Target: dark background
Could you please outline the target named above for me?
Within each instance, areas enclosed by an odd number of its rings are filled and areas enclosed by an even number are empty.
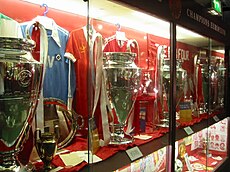
[[[223,21],[230,26],[230,0],[222,0],[222,9],[223,15],[221,16],[219,16],[220,19],[221,17]],[[210,6],[210,4],[211,0],[194,0],[199,3],[203,6],[207,8],[211,7]]]

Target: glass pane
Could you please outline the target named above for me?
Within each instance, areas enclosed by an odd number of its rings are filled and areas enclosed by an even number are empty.
[[[181,27],[177,26],[177,55],[176,78],[176,96],[177,104],[176,108],[177,116],[176,144],[175,148],[176,158],[175,168],[182,168],[182,171],[192,170],[205,170],[212,171],[218,167],[226,156],[227,140],[226,141],[227,125],[227,119],[214,125],[218,121],[223,119],[224,105],[225,81],[225,76],[224,45],[221,43],[195,33]],[[218,156],[220,154],[219,161],[212,160]],[[179,129],[184,128],[185,133]],[[221,142],[219,137],[223,140]]]
[[[208,80],[209,76],[208,74],[209,60],[209,39],[205,37],[186,29],[179,26],[177,26],[176,30],[177,46],[176,50],[177,54],[176,77],[176,117],[177,123],[176,138],[178,141],[176,145],[176,163],[181,163],[183,167],[183,171],[190,170],[193,168],[193,162],[189,158],[193,157],[199,159],[202,154],[197,148],[192,146],[194,142],[191,137],[187,137],[179,128],[185,128],[186,134],[189,135],[195,132],[193,128],[193,125],[197,124],[201,121],[208,118],[208,112],[207,105],[205,97],[209,95],[209,94],[205,92],[208,88],[209,84]],[[208,127],[208,122],[205,120],[200,129]],[[203,160],[202,165],[206,167],[206,156],[202,156]],[[196,144],[201,147],[202,140]],[[180,165],[175,164],[175,168],[180,168]],[[207,139],[205,135],[202,138]]]
[[[224,45],[221,43],[217,41],[213,40],[211,40],[210,51],[210,67],[211,65],[210,72],[210,85],[211,83],[210,92],[210,104],[209,109],[210,107],[210,112],[217,114],[224,111],[224,105],[225,85],[226,72],[225,61],[225,52]]]
[[[228,142],[226,138],[228,133],[228,118],[222,119],[225,111],[224,107],[225,103],[226,86],[225,77],[226,79],[225,54],[225,49],[223,44],[214,40],[210,40],[210,57],[209,80],[210,85],[209,90],[209,99],[208,105],[210,118],[208,123],[213,125],[209,126],[206,132],[206,140],[204,140],[205,145],[204,146],[205,150],[204,151],[208,158],[207,161],[207,167],[214,171],[222,163],[223,163],[227,155]],[[218,122],[218,123],[213,124],[213,121]],[[215,162],[212,162],[214,158]],[[212,164],[216,164],[213,167]],[[218,160],[215,159],[218,157]]]
[[[91,69],[95,70],[95,76],[93,82],[94,86],[92,86],[93,90],[94,98],[92,102],[95,101],[92,108],[103,103],[104,106],[97,106],[101,113],[95,111],[94,118],[99,136],[100,142],[104,144],[94,153],[100,156],[104,161],[97,164],[93,164],[92,169],[100,169],[103,165],[107,171],[135,168],[139,169],[141,164],[144,164],[153,170],[159,168],[166,169],[166,164],[168,137],[161,138],[168,130],[168,114],[162,111],[162,107],[164,107],[165,102],[163,90],[164,78],[163,79],[164,68],[170,69],[164,66],[170,60],[169,53],[170,42],[169,39],[169,23],[158,18],[146,14],[126,6],[108,1],[103,1],[91,0],[89,10],[89,30],[89,40],[95,39],[94,47],[90,48],[92,54],[99,52],[94,58],[93,64],[89,64]],[[136,151],[140,151],[142,155],[140,160],[134,161],[138,158],[139,154],[135,153],[133,158],[128,152]],[[116,161],[119,154],[124,158],[122,161]],[[156,163],[158,154],[163,163]],[[96,145],[95,139],[91,139],[91,143]],[[99,98],[95,97],[99,91],[100,95]],[[148,141],[147,148],[144,146]],[[171,76],[166,76],[167,80]],[[127,151],[128,156],[124,150]],[[134,146],[138,146],[133,149]]]
[[[175,171],[186,171],[190,170],[199,171],[213,171],[217,170],[226,159],[227,158],[228,140],[227,140],[229,121],[229,117],[224,119],[218,122],[191,135],[177,141],[176,144],[176,156],[177,157],[175,164]]]

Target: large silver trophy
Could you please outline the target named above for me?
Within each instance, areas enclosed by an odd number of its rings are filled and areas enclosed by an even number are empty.
[[[20,151],[30,128],[36,107],[40,90],[42,72],[43,70],[43,65],[33,59],[31,52],[35,46],[34,41],[26,39],[12,38],[5,38],[1,37],[0,40],[0,171],[19,171],[22,169],[18,160],[17,157],[18,152]]]
[[[163,113],[159,124],[156,124],[156,126],[168,128],[169,126],[169,109],[170,104],[169,99],[170,93],[169,88],[170,90],[170,60],[168,59],[166,60],[161,58],[162,64],[158,66],[161,67],[158,77],[159,77],[159,82],[160,80],[158,87],[162,92],[158,95],[160,95],[160,100],[162,107],[162,113]],[[176,107],[178,107],[181,101],[186,94],[185,84],[187,76],[187,71],[182,68],[181,63],[178,59],[177,61],[176,70],[176,92],[177,90],[176,99]],[[176,115],[176,119],[179,119],[178,115],[177,117]],[[175,124],[178,126],[179,124],[180,123]]]
[[[136,55],[135,53],[121,52],[108,52],[103,54],[105,58],[104,67],[104,72],[106,80],[106,84],[107,92],[112,107],[115,111],[113,118],[113,123],[110,124],[111,136],[110,144],[122,144],[131,143],[133,139],[130,133],[125,132],[124,129],[127,123],[127,121],[133,109],[134,103],[136,99],[139,87],[140,87],[140,77],[141,69],[136,66],[134,62]]]

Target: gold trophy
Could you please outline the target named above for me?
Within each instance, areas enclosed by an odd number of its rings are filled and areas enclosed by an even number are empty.
[[[45,171],[49,171],[52,169],[51,162],[53,159],[56,153],[57,149],[57,143],[59,136],[59,131],[58,126],[55,126],[55,132],[53,133],[50,132],[45,129],[45,131],[43,134],[40,129],[36,129],[35,132],[35,146],[38,154],[41,160],[43,161],[44,165],[43,170]]]

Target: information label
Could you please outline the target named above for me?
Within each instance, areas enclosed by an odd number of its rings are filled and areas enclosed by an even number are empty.
[[[190,128],[192,127],[187,126],[189,127],[185,127],[184,129],[188,136],[189,135],[190,135],[194,133],[194,131]]]
[[[131,161],[133,161],[143,156],[143,155],[139,148],[137,146],[135,147],[134,147],[130,149],[126,150],[126,152],[129,157]]]
[[[212,118],[217,122],[219,121],[219,119],[216,115]]]

